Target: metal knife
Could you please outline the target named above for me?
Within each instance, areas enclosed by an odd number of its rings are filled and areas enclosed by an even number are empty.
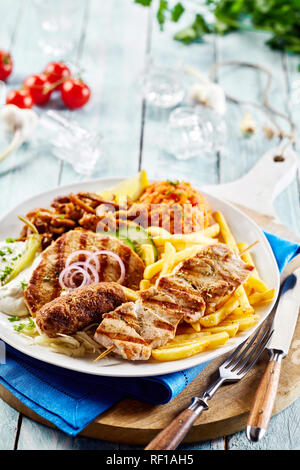
[[[270,355],[269,363],[258,387],[251,407],[247,425],[246,434],[249,440],[255,442],[259,441],[266,433],[274,405],[280,376],[281,362],[283,358],[287,356],[293,336],[297,321],[300,303],[300,267],[284,280],[281,290],[278,302],[273,325],[274,332],[267,347]]]

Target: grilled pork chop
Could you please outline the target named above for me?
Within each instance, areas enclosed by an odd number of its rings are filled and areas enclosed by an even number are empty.
[[[47,249],[42,252],[41,261],[34,271],[24,293],[25,301],[33,317],[35,317],[40,308],[47,303],[60,296],[62,289],[59,283],[59,275],[65,267],[67,257],[73,252],[79,250],[88,250],[92,252],[100,250],[109,250],[119,255],[125,266],[125,279],[122,285],[138,290],[140,281],[143,277],[144,265],[141,259],[127,245],[115,238],[107,235],[80,229],[70,231],[64,234],[51,244]],[[119,263],[113,258],[102,254],[101,259],[101,264],[100,281],[109,282],[114,282],[118,280],[120,276],[120,270]],[[78,261],[85,260],[85,256],[80,255],[77,261],[74,257],[73,262]]]
[[[70,335],[87,326],[92,323],[101,321],[103,313],[110,311],[125,302],[125,295],[120,285],[116,283],[108,283],[104,282],[102,283],[94,284],[76,289],[75,291],[61,296],[44,305],[38,312],[36,316],[36,322],[40,329],[49,337],[56,337],[58,333]]]
[[[213,311],[223,304],[236,289],[248,279],[253,267],[243,262],[226,244],[216,244],[203,247],[196,255],[181,263],[170,275],[164,276],[160,279],[157,287],[141,292],[141,299],[134,303],[132,302],[121,305],[115,311],[104,314],[103,319],[95,334],[95,340],[107,348],[114,346],[114,352],[129,360],[146,360],[150,358],[152,348],[162,346],[175,336],[177,326],[182,319],[191,323],[198,321],[200,317]]]

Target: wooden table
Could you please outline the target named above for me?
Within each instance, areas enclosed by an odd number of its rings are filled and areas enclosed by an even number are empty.
[[[259,63],[269,68],[275,75],[270,97],[273,105],[290,114],[300,126],[299,104],[292,100],[293,87],[300,78],[297,68],[299,58],[272,51],[264,45],[266,34],[252,32],[231,34],[224,37],[211,37],[203,44],[197,44],[187,47],[171,39],[178,26],[169,24],[163,34],[159,32],[153,13],[130,1],[112,0],[102,2],[95,0],[84,0],[76,14],[80,23],[77,34],[77,42],[73,58],[84,70],[83,76],[91,86],[92,96],[90,103],[82,110],[74,113],[74,118],[91,130],[101,132],[105,139],[103,154],[92,177],[129,176],[144,167],[152,178],[181,177],[198,184],[230,181],[244,174],[272,144],[263,137],[262,126],[267,120],[257,109],[250,109],[258,125],[257,135],[249,139],[242,136],[238,124],[248,108],[229,103],[226,118],[229,136],[226,148],[207,159],[201,158],[185,161],[178,161],[164,151],[164,140],[168,111],[162,112],[149,107],[142,99],[137,89],[137,76],[145,61],[146,54],[150,53],[159,61],[177,64],[179,60],[204,72],[217,61],[236,59]],[[15,63],[14,73],[8,85],[13,88],[18,88],[29,73],[39,73],[53,57],[46,57],[36,44],[40,34],[34,8],[29,0],[2,0],[0,6],[0,17],[5,18],[0,31],[0,48],[11,48]],[[50,149],[45,148],[39,153],[33,152],[32,157],[24,164],[7,173],[0,173],[0,215],[23,199],[53,187],[82,179],[70,166],[52,157]],[[0,401],[0,449],[123,449],[132,447],[79,437],[73,438],[27,419],[4,403]],[[185,446],[184,449],[300,449],[300,404],[300,400],[272,419],[268,434],[260,444],[250,444],[243,433],[207,442]],[[242,98],[258,100],[262,94],[265,77],[253,70],[226,69],[218,72],[218,81],[228,92]],[[299,183],[295,180],[276,202],[276,208],[283,222],[300,235]],[[22,157],[28,150],[19,151],[20,162]]]

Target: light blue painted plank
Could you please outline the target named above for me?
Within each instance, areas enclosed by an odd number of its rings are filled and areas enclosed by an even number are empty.
[[[14,446],[18,424],[19,413],[12,408],[8,405],[0,398],[0,450],[13,450]]]
[[[22,148],[11,158],[17,158],[21,162],[20,166],[9,172],[2,173],[0,167],[0,213],[1,215],[13,206],[26,198],[45,190],[52,188],[57,184],[59,172],[59,162],[46,150],[40,152]],[[36,18],[32,10],[32,2],[24,2],[25,6],[18,29],[16,40],[13,50],[14,54],[14,74],[9,84],[10,88],[15,88],[20,87],[25,77],[31,73],[38,72],[46,65],[47,61],[43,55],[42,51],[36,47],[38,31],[36,23]],[[31,34],[27,33],[31,30]]]
[[[228,104],[227,121],[229,133],[229,138],[227,146],[221,157],[220,173],[222,182],[231,181],[239,177],[251,168],[262,154],[276,144],[276,140],[270,141],[264,137],[262,126],[266,123],[272,125],[261,111],[251,106]],[[268,68],[273,73],[273,81],[269,97],[272,106],[282,112],[287,113],[288,93],[287,78],[284,68],[281,54],[271,50],[265,46],[266,35],[252,32],[248,33],[231,34],[218,39],[218,61],[238,60],[256,63]],[[228,93],[240,99],[261,102],[266,79],[264,74],[248,68],[240,69],[232,67],[218,70],[218,80]],[[283,222],[293,229],[296,233],[300,233],[300,225],[299,196],[295,182],[276,200],[276,209]],[[251,112],[257,124],[258,131],[254,137],[248,138],[242,135],[239,127],[241,119],[247,111]],[[284,129],[290,130],[283,119],[277,119]]]
[[[20,16],[22,5],[22,0],[15,0],[13,9],[11,0],[1,0],[0,5],[0,16],[1,20],[0,39],[1,49],[7,50],[13,54],[14,50],[13,44],[15,36],[15,32],[18,25],[18,19]]]
[[[143,62],[146,48],[147,38],[148,10],[139,8],[131,2],[112,1],[100,3],[96,0],[91,3],[91,10],[81,63],[84,70],[83,76],[91,87],[92,93],[89,104],[79,112],[71,113],[82,125],[95,132],[100,132],[104,138],[104,146],[101,158],[92,176],[96,177],[109,176],[125,176],[136,172],[138,168],[142,102],[141,98],[136,91],[136,78]],[[64,165],[61,183],[65,183],[82,179],[72,169],[69,165]]]
[[[248,441],[244,432],[238,433],[233,436],[228,437],[228,446],[229,450],[300,450],[300,435],[299,431],[300,423],[300,399],[295,402],[285,410],[274,417],[271,420],[268,431],[264,438],[258,443],[251,443]]]
[[[114,450],[118,449],[118,444],[110,443],[103,441],[91,439],[83,437],[71,437],[60,431],[56,430],[35,422],[23,416],[22,424],[19,436],[18,445],[18,450]]]
[[[147,104],[146,109],[143,144],[142,165],[148,172],[150,177],[159,179],[170,178],[179,178],[188,180],[195,184],[208,183],[214,183],[218,181],[217,169],[218,167],[218,160],[217,155],[212,155],[208,159],[202,155],[198,157],[186,161],[178,160],[166,150],[166,132],[169,115],[172,110],[160,110]],[[192,67],[206,73],[215,61],[215,46],[213,37],[209,38],[206,43],[187,46],[173,40],[173,35],[178,29],[178,25],[168,24],[164,33],[160,32],[155,18],[154,17],[150,47],[150,54],[159,65],[175,67],[181,64],[182,68],[184,65]],[[187,92],[192,81],[190,76],[183,75],[183,86]]]

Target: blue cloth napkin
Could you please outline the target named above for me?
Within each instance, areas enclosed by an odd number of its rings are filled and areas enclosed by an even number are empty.
[[[70,435],[76,435],[99,415],[127,395],[155,404],[164,404],[168,402],[178,394],[206,367],[208,363],[202,364],[187,370],[155,377],[139,378],[117,378],[92,376],[63,369],[31,358],[6,345],[6,362],[0,365],[0,383],[12,393],[27,406],[62,430]],[[300,251],[299,245],[266,233],[268,239],[276,258],[280,270],[291,259]]]

